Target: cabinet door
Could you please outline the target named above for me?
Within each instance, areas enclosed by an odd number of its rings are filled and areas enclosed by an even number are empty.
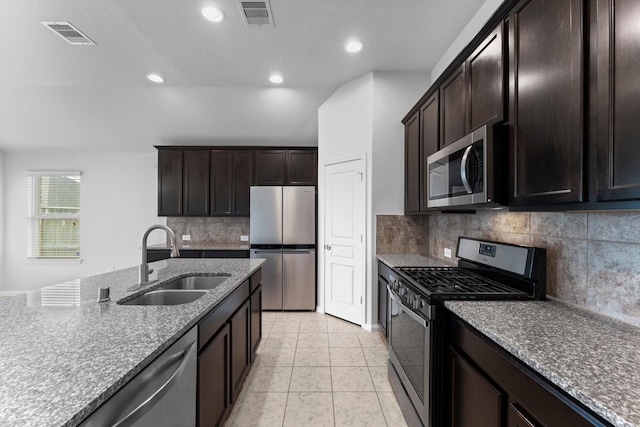
[[[387,333],[387,288],[388,282],[386,278],[379,274],[378,279],[378,323],[381,327],[386,337]]]
[[[259,284],[258,288],[254,290],[250,297],[251,313],[251,334],[250,345],[251,359],[253,362],[258,347],[261,341],[262,335],[262,288]]]
[[[300,185],[315,186],[317,182],[317,151],[313,150],[287,150],[286,155],[286,168],[287,178],[286,183],[289,185]]]
[[[211,172],[210,176],[211,186],[211,215],[230,215],[233,210],[232,201],[233,203],[233,165],[232,160],[233,156],[233,152],[229,150],[211,150]]]
[[[510,102],[511,186],[511,204],[520,205],[583,201],[583,70],[583,13],[581,0],[552,1],[542,0],[522,0],[510,11],[509,19]]]
[[[249,216],[250,212],[250,188],[253,183],[254,153],[250,150],[238,150],[233,152],[233,215],[238,216]]]
[[[183,180],[184,202],[184,215],[189,216],[209,216],[209,172],[210,162],[208,150],[183,150],[184,162]]]
[[[420,139],[419,112],[416,112],[405,125],[405,213],[408,214],[419,212],[420,200]]]
[[[497,389],[479,372],[462,357],[450,349],[451,385],[451,426],[456,427],[501,427],[502,399],[502,393]]]
[[[201,353],[198,359],[198,402],[197,409],[199,426],[219,426],[223,424],[231,403],[230,392],[229,369],[230,341],[229,328],[226,324],[217,335]]]
[[[236,401],[249,368],[250,362],[250,302],[248,299],[235,313],[229,320],[231,348],[231,365],[230,369],[231,383],[231,396],[232,402]]]
[[[535,423],[518,408],[514,403],[510,403],[509,405],[507,417],[507,427],[536,427],[539,425]]]
[[[284,185],[286,182],[286,172],[285,168],[286,160],[286,150],[256,150],[255,155],[255,185]]]
[[[181,150],[168,150],[158,149],[158,216],[181,216],[183,212],[182,208],[183,192],[183,155]]]
[[[466,134],[466,94],[465,71],[465,64],[463,63],[442,85],[440,88],[441,104],[441,114],[440,118],[441,134],[441,148],[453,142],[462,137]]]
[[[419,164],[420,170],[419,195],[420,211],[427,210],[428,195],[426,187],[428,170],[427,157],[436,152],[439,148],[439,92],[437,91],[420,109],[420,125],[421,123]]]
[[[638,115],[640,107],[640,33],[637,26],[640,21],[640,3],[636,0],[598,0],[597,5],[598,10],[597,35],[598,46],[597,51],[597,146],[598,201],[606,201],[640,199],[640,122]]]
[[[468,98],[467,107],[467,130],[472,131],[484,125],[504,121],[505,97],[505,80],[506,74],[505,57],[505,47],[503,35],[504,24],[500,23],[495,29],[471,55],[466,63],[466,73]]]

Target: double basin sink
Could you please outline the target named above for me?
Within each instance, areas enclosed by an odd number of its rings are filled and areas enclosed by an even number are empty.
[[[137,297],[119,304],[126,305],[177,305],[192,302],[198,299],[230,277],[227,273],[226,275],[219,275],[209,276],[195,275],[174,279],[160,286],[154,290],[143,294]]]

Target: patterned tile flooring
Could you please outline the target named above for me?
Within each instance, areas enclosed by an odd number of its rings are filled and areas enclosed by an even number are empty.
[[[402,427],[406,424],[387,379],[387,352],[383,335],[377,332],[371,333],[355,325],[327,315],[313,312],[263,312],[263,341],[259,347],[254,365],[245,382],[239,400],[225,426],[229,427],[280,426],[333,426]]]

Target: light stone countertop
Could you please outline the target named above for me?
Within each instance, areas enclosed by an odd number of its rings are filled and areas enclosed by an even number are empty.
[[[376,257],[382,262],[391,268],[402,267],[416,267],[429,266],[431,267],[456,265],[454,260],[449,264],[441,260],[417,254],[377,254]]]
[[[57,285],[0,300],[0,373],[0,423],[3,427],[20,426],[73,426],[78,424],[194,325],[260,267],[264,261],[260,259],[170,259],[149,264],[155,271],[150,277],[159,281],[132,293],[125,290],[137,283],[137,267],[130,268]],[[230,278],[192,303],[170,306],[126,306],[115,303],[125,297],[132,298],[173,278],[194,274],[230,274]],[[111,302],[97,303],[98,287],[111,287]]]
[[[519,302],[515,301],[447,301],[444,306],[564,391],[616,426],[640,426],[640,328],[550,298],[546,301]]]
[[[249,250],[250,248],[248,243],[243,244],[237,243],[227,243],[205,242],[186,242],[188,243],[183,242],[178,245],[178,249],[183,250],[181,249],[189,250],[187,249],[202,250]],[[172,247],[166,243],[164,244],[159,244],[149,245],[147,249],[152,250],[168,250]]]

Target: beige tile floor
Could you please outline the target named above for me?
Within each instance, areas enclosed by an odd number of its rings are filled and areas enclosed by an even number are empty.
[[[358,326],[324,314],[289,312],[281,313],[263,312],[263,340],[258,350],[254,365],[245,383],[238,402],[225,426],[230,427],[279,426],[335,426],[400,427],[406,425],[387,379],[387,353],[383,335],[366,331]]]

